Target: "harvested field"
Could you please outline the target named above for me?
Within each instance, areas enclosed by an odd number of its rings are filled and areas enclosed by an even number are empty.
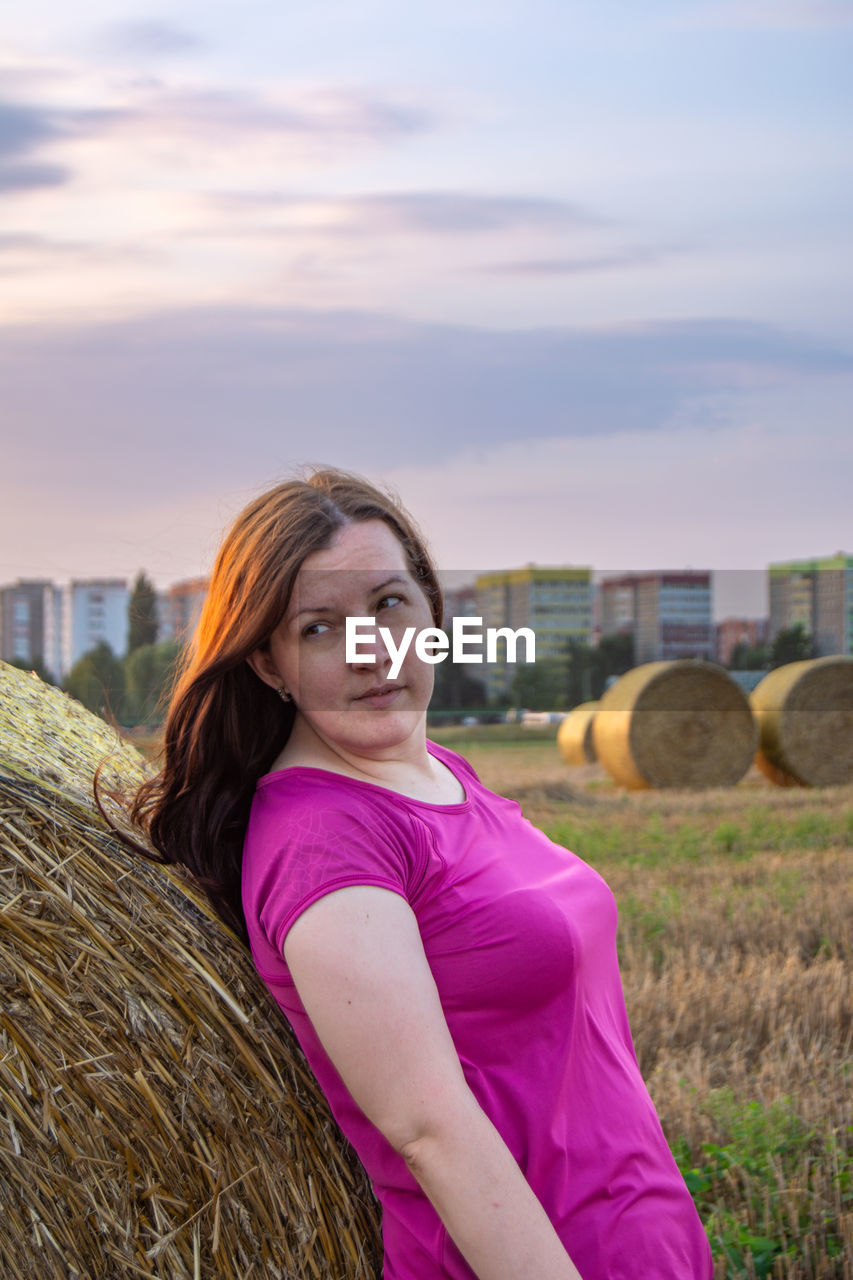
[[[519,800],[528,818],[595,866],[612,887],[620,909],[620,948],[625,990],[638,1057],[667,1134],[699,1206],[714,1247],[718,1277],[768,1277],[774,1280],[852,1280],[853,1265],[853,787],[778,790],[753,768],[738,786],[709,791],[623,792],[595,765],[568,769],[559,758],[553,734],[502,735],[499,729],[447,731],[434,735],[465,754],[488,785]]]
[[[6,902],[10,964],[1,1086],[18,1119],[0,1142],[0,1255],[10,1277],[260,1275],[371,1275],[374,1228],[364,1183],[328,1125],[324,1107],[243,954],[187,888],[150,865],[141,869],[112,840],[73,783],[77,764],[67,777],[16,767],[6,783]],[[617,895],[625,988],[639,1059],[669,1138],[711,1236],[719,1280],[736,1276],[790,1280],[853,1280],[853,1170],[850,1099],[853,1092],[853,787],[778,790],[753,769],[737,787],[697,792],[621,792],[597,764],[569,769],[558,757],[554,731],[485,726],[433,734],[465,754],[489,786],[519,799],[528,817],[600,870]],[[113,952],[123,944],[154,962],[169,1008],[154,1007],[147,977],[142,995],[153,1014],[140,1021],[130,1000],[148,970]],[[194,931],[195,967],[182,975],[173,942],[180,915]],[[84,1017],[67,1036],[82,1048],[75,1059],[62,1049],[68,1010]],[[185,1145],[170,1140],[168,1124],[177,1096]],[[125,1127],[103,1123],[108,1092]],[[113,869],[103,892],[97,889],[96,864]],[[177,1009],[190,1029],[171,1043]],[[198,975],[219,982],[226,996],[199,987]],[[35,982],[28,980],[27,955],[42,966]],[[334,1246],[351,1256],[327,1269]],[[149,923],[155,916],[164,927],[155,946]],[[281,1211],[282,1190],[292,1199],[290,1214]],[[267,1253],[254,1248],[259,1223]],[[338,1214],[353,1227],[346,1242]]]

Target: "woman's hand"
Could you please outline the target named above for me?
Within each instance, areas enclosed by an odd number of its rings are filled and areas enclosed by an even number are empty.
[[[304,912],[290,929],[284,946],[285,958],[304,1006],[325,1049],[358,1106],[402,1156],[440,1216],[454,1242],[480,1280],[581,1280],[577,1271],[508,1148],[469,1090],[442,1009],[414,915],[404,899],[391,891],[366,886],[345,888],[323,897]]]

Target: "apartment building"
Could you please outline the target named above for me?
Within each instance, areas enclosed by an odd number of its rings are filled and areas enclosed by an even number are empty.
[[[173,639],[181,643],[187,643],[195,633],[209,586],[209,580],[205,577],[186,580],[173,584],[164,592],[158,595],[159,640]]]
[[[60,637],[61,633],[61,594],[51,582],[44,580],[20,581],[0,589],[0,658],[5,661],[42,662],[51,674],[58,675],[61,667]]]
[[[119,658],[126,653],[128,641],[128,612],[130,590],[126,579],[99,579],[73,580],[62,587],[45,580],[20,581],[0,588],[0,660],[20,660],[32,663],[39,659],[56,679],[63,679],[83,654],[105,641]],[[195,631],[208,588],[208,578],[197,578],[176,583],[158,596],[158,639],[188,640]]]
[[[770,607],[770,641],[780,632],[799,624],[814,638],[816,656],[853,654],[853,556],[839,552],[835,556],[770,564],[767,571]]]
[[[443,594],[443,627],[449,631],[453,617],[468,617],[475,616],[477,612],[476,591],[473,582],[455,586],[442,582]]]
[[[484,629],[507,627],[515,631],[526,626],[534,632],[536,661],[565,658],[568,643],[573,639],[588,645],[591,641],[593,592],[591,568],[578,566],[548,567],[529,565],[523,568],[486,573],[478,576],[475,582],[476,616],[482,617]],[[510,685],[514,671],[502,657],[500,661],[483,668],[489,697],[502,696]]]
[[[599,627],[602,635],[625,634],[634,635],[636,620],[636,575],[624,575],[619,577],[607,578],[598,584],[597,590]]]
[[[61,658],[59,675],[64,677],[82,656],[100,643],[106,642],[117,656],[123,656],[127,650],[128,636],[128,607],[130,595],[127,581],[123,579],[104,579],[72,580],[62,590]]]
[[[682,570],[631,573],[603,580],[600,585],[601,630],[603,635],[625,633],[634,635],[636,663],[687,658],[713,659],[715,652],[715,637],[712,619],[712,584],[710,571]]]

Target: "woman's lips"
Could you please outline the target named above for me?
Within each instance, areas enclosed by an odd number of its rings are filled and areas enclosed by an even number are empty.
[[[375,687],[358,696],[355,700],[369,703],[373,706],[380,707],[390,705],[405,686],[397,684],[386,683]]]

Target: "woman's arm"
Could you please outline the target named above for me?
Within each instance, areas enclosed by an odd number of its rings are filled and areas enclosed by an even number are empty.
[[[314,903],[293,925],[284,944],[285,957],[302,1001],[324,1047],[357,1104],[405,1160],[479,1280],[513,1280],[534,1275],[539,1280],[581,1280],[578,1273],[508,1148],[469,1090],[445,1020],[414,916],[407,903],[395,893],[370,886],[338,890]]]

